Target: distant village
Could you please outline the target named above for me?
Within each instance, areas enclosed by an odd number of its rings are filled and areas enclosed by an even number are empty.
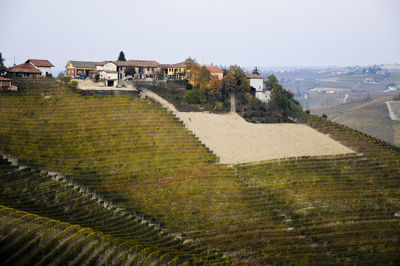
[[[188,67],[186,62],[182,62],[174,64],[161,64],[156,61],[150,60],[125,60],[96,62],[90,61],[80,61],[70,60],[65,67],[65,75],[69,76],[73,79],[89,79],[94,81],[101,87],[107,87],[107,89],[116,89],[128,81],[141,81],[146,82],[187,80],[191,83],[188,73]],[[17,77],[21,78],[34,79],[53,76],[51,70],[54,66],[48,59],[28,59],[26,62],[7,68],[6,72],[8,77]],[[249,81],[252,94],[261,100],[266,101],[269,96],[269,91],[264,90],[264,78],[257,73],[246,73],[247,77]],[[205,66],[213,78],[221,81],[227,72],[215,66],[211,65]],[[12,80],[4,77],[0,77],[0,87],[3,89],[16,89],[11,83]]]

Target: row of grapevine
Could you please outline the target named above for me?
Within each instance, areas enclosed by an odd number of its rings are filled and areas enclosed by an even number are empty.
[[[291,227],[293,231],[311,240],[328,254],[336,258],[339,264],[398,264],[400,260],[400,243],[398,237],[400,233],[400,153],[398,148],[362,133],[324,119],[316,117],[310,117],[310,125],[352,148],[358,153],[343,155],[293,158],[238,165],[234,168],[239,177],[252,189],[276,202],[285,213],[284,223]]]

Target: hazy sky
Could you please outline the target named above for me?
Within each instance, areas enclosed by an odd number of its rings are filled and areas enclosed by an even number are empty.
[[[140,0],[92,0],[0,0],[2,32],[0,36],[0,48],[7,66],[12,65],[15,58],[17,64],[29,58],[48,59],[56,65],[56,71],[63,68],[68,60],[116,60],[120,50],[124,51],[127,59],[151,59],[163,63],[172,63],[179,62],[190,56],[196,58],[199,63],[224,65],[237,64],[243,66],[291,66],[362,65],[400,62],[400,0],[394,0]]]

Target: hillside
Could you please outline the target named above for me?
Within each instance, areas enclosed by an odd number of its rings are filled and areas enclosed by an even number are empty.
[[[219,158],[219,163],[230,164],[259,161],[281,158],[307,156],[331,155],[353,153],[353,151],[325,135],[303,124],[288,123],[258,124],[248,122],[236,113],[216,114],[205,112],[180,112],[170,103],[158,95],[150,91],[146,90],[141,94],[159,103],[175,114],[184,123],[185,127],[195,134],[199,139],[203,143],[215,153]]]
[[[400,122],[391,120],[388,110],[386,102],[391,100],[391,97],[384,97],[362,102],[343,104],[326,107],[318,107],[311,109],[311,112],[318,115],[327,114],[329,119],[366,133],[384,140],[390,143],[400,146]]]
[[[69,90],[55,82],[19,84],[26,89],[18,92],[0,93],[0,150],[19,159],[2,160],[0,170],[1,186],[0,203],[8,210],[2,213],[1,231],[7,233],[0,238],[1,253],[14,258],[25,249],[30,250],[29,257],[38,262],[65,262],[75,254],[84,261],[96,262],[158,264],[228,264],[244,262],[252,263],[297,264],[332,264],[399,263],[400,246],[397,238],[400,228],[399,176],[400,151],[386,143],[324,119],[310,116],[308,124],[358,153],[313,157],[304,157],[266,161],[259,165],[248,164],[229,167],[217,163],[217,157],[190,133],[175,116],[157,104],[133,95],[84,96]],[[79,226],[86,229],[66,243],[63,252],[44,233],[52,230],[46,219],[51,219],[57,224]],[[53,245],[41,246],[34,251],[30,248],[36,232]],[[42,226],[35,232],[36,222],[14,218],[14,214],[32,219],[42,219]],[[103,257],[84,258],[84,252],[92,248]],[[91,241],[100,241],[103,235],[108,235],[102,245],[96,247]]]

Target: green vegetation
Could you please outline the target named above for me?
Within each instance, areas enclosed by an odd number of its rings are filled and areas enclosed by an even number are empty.
[[[221,113],[229,112],[231,109],[231,96],[234,96],[236,112],[250,122],[259,123],[276,123],[283,122],[304,121],[304,114],[301,106],[292,93],[284,89],[275,76],[271,75],[266,81],[266,87],[271,93],[271,100],[265,103],[254,97],[250,92],[250,85],[245,72],[240,67],[235,65],[230,67],[227,72],[222,81],[215,78],[210,78],[210,72],[204,67],[200,67],[194,60],[189,58],[186,61],[188,68],[190,82],[180,88],[170,83],[166,86],[158,85],[148,86],[147,88],[153,91],[173,104],[179,111],[205,111]]]
[[[398,95],[393,96],[393,100],[396,101],[400,101],[400,94],[396,94]]]
[[[120,51],[117,61],[126,61],[125,55],[123,51]]]
[[[6,68],[4,64],[4,59],[2,55],[2,53],[0,53],[0,76],[3,76],[6,71]]]
[[[199,142],[174,116],[158,105],[132,95],[96,96],[85,96],[75,93],[59,81],[16,81],[21,91],[0,93],[0,150],[19,159],[19,165],[11,165],[7,160],[0,160],[0,207],[1,231],[0,250],[12,263],[15,258],[32,262],[60,264],[71,260],[79,264],[122,264],[126,263],[139,264],[219,264],[246,263],[299,264],[360,264],[399,263],[399,203],[400,150],[384,142],[328,120],[313,116],[307,117],[309,125],[347,145],[357,153],[342,156],[310,157],[268,161],[258,165],[249,164],[230,167],[216,163],[218,159]],[[59,224],[65,226],[55,233],[52,228]],[[65,176],[51,174],[48,170],[60,172]],[[37,247],[42,238],[45,246]],[[19,167],[22,163],[30,168]]]
[[[161,248],[153,247],[146,243],[129,240],[126,241],[120,238],[94,231],[92,229],[70,224],[28,213],[20,211],[0,205],[0,215],[1,219],[0,230],[2,237],[0,241],[0,255],[2,259],[2,264],[7,265],[46,265],[51,264],[65,265],[69,263],[76,264],[99,264],[105,260],[109,263],[121,265],[125,263],[130,263],[134,258],[138,263],[147,261],[146,265],[152,262],[161,262],[165,263],[175,260],[181,263],[198,263],[202,262],[215,263],[220,263],[225,260],[203,260],[193,255],[188,254],[184,252],[173,252],[173,248]]]
[[[396,145],[400,146],[400,122],[391,120],[389,114],[386,102],[391,100],[391,97],[376,98],[378,99],[369,100],[359,103],[349,103],[323,108],[323,107],[312,109],[313,114],[321,115],[325,112],[330,119],[365,133],[379,138]]]
[[[206,93],[202,89],[198,88],[190,90],[189,90],[186,92],[184,97],[186,101],[187,102],[191,104],[202,104],[206,102],[207,100]]]
[[[284,122],[303,121],[305,116],[299,103],[294,98],[294,94],[284,89],[283,88],[274,75],[270,75],[265,82],[266,88],[267,90],[271,91],[271,100],[266,103],[263,103],[258,99],[251,97],[251,95],[247,93],[239,96],[239,100],[237,104],[237,111],[247,120],[251,122],[273,123],[280,122]]]

